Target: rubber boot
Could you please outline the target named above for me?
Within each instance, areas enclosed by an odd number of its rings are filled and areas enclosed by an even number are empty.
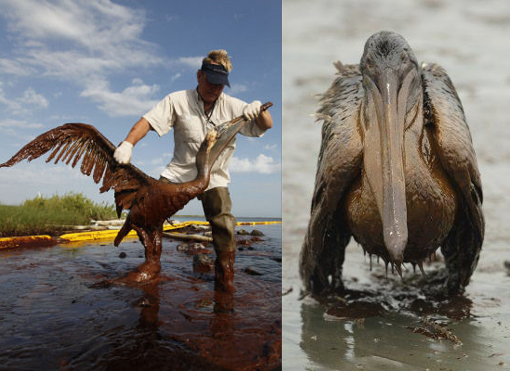
[[[217,256],[215,262],[215,290],[229,292],[235,292],[234,281],[234,271],[235,251],[216,251]]]

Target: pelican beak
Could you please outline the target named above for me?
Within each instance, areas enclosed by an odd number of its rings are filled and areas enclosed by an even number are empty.
[[[220,129],[216,133],[216,139],[213,146],[211,147],[209,163],[212,165],[222,153],[224,149],[228,147],[235,139],[236,134],[243,128],[247,121],[243,120],[240,120],[236,118],[236,119],[230,121],[222,124]]]
[[[364,169],[371,189],[375,197],[378,209],[382,222],[384,243],[389,254],[390,259],[399,266],[403,261],[408,238],[406,196],[404,168],[404,135],[406,106],[412,77],[410,72],[402,79],[395,70],[388,68],[381,71],[375,81],[365,75],[365,85],[367,92],[366,100],[367,106],[365,110],[366,119],[364,153]]]

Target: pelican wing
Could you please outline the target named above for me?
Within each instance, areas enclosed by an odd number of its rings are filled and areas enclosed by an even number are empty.
[[[460,197],[460,209],[457,214],[454,228],[447,239],[442,249],[446,256],[451,276],[453,270],[466,270],[458,280],[463,285],[467,285],[472,272],[476,266],[484,235],[484,217],[482,208],[483,196],[480,175],[469,129],[465,119],[463,108],[455,89],[444,69],[435,64],[422,65],[422,73],[425,91],[425,113],[427,121],[427,125],[431,125],[434,135],[435,144],[442,165],[458,190]]]
[[[331,286],[337,289],[336,284],[341,285],[341,267],[343,262],[344,250],[350,239],[351,234],[346,223],[342,222],[339,204],[355,178],[360,175],[362,160],[362,143],[357,126],[359,121],[360,107],[363,94],[360,71],[357,65],[343,65],[337,61],[336,66],[339,72],[332,85],[321,98],[321,107],[317,113],[318,119],[323,121],[322,134],[322,139],[311,209],[311,215],[300,258],[300,272],[306,288],[317,294]],[[328,276],[332,276],[331,285],[328,282]]]
[[[102,193],[114,188],[118,214],[123,209],[130,209],[133,194],[142,186],[148,184],[153,179],[131,164],[125,165],[118,164],[113,157],[115,146],[94,127],[90,125],[77,123],[69,123],[45,132],[26,145],[8,161],[0,165],[0,167],[10,167],[25,159],[31,161],[51,151],[46,163],[54,159],[56,164],[60,161],[75,167],[82,158],[80,169],[84,175],[91,175],[96,183],[103,179],[102,187],[99,189]]]

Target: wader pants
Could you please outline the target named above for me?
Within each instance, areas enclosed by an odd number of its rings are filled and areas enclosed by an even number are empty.
[[[197,197],[201,201],[206,219],[211,225],[212,231],[213,245],[216,253],[215,268],[215,285],[217,289],[224,291],[234,291],[233,279],[234,275],[235,247],[236,249],[235,238],[235,232],[236,220],[231,213],[232,201],[227,187],[216,187],[205,192]],[[160,177],[160,181],[171,183],[167,178]]]
[[[216,252],[231,251],[235,251],[235,232],[236,220],[231,213],[232,201],[227,187],[216,187],[205,192],[201,195],[197,197],[202,203],[205,216],[212,228],[213,244]]]
[[[236,220],[231,213],[232,201],[227,187],[216,187],[205,192],[197,198],[202,202],[205,217],[211,226],[212,230],[213,245],[216,253],[215,270],[215,278],[216,288],[225,291],[234,291],[233,283],[234,271],[235,250],[236,246],[235,241],[235,232]]]

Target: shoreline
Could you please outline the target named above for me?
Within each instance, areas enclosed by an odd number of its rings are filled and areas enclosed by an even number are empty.
[[[119,229],[106,229],[100,230],[91,230],[72,231],[69,233],[65,233],[58,235],[43,235],[21,236],[0,237],[0,250],[29,247],[48,247],[61,244],[81,242],[102,241],[115,239]],[[198,221],[187,221],[175,224],[165,224],[163,228],[163,232],[182,229],[192,225],[210,225],[205,221]],[[280,224],[283,222],[281,221],[242,221],[237,223],[237,226],[252,225],[261,225]],[[125,238],[137,238],[137,233],[133,229]]]

